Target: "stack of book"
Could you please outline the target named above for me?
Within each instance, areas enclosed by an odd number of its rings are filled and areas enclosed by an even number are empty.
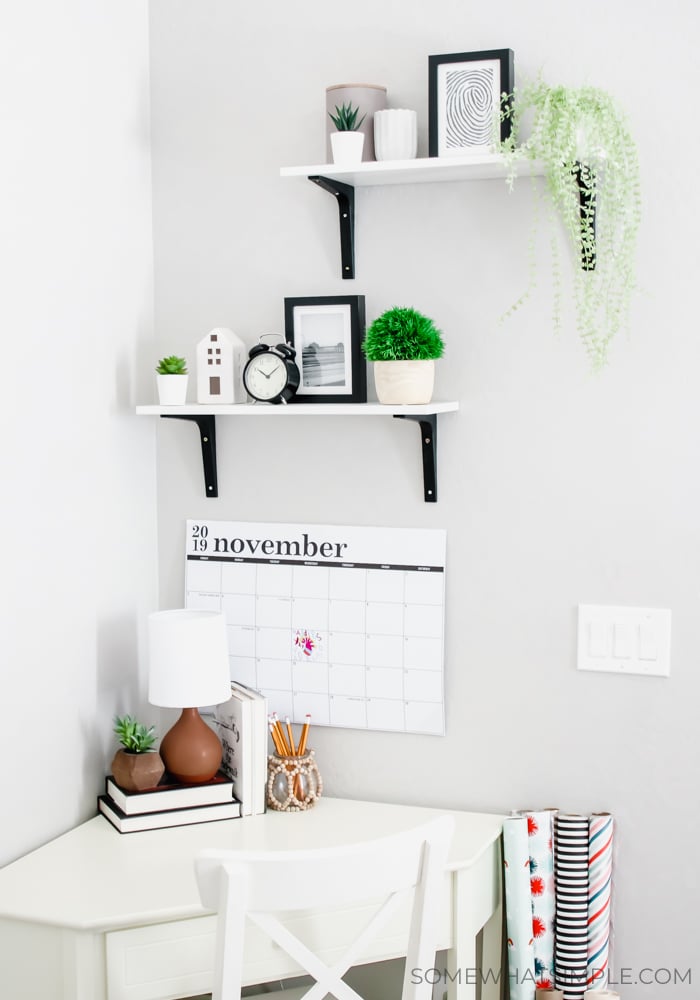
[[[241,801],[241,816],[257,815],[266,811],[267,755],[269,727],[267,716],[267,700],[261,693],[236,682],[231,683],[231,697],[228,701],[216,706],[214,714],[214,727],[222,743],[223,749],[222,771],[232,779],[235,796]]]
[[[112,775],[107,776],[105,794],[98,797],[98,809],[120,833],[135,832],[236,818],[241,815],[241,804],[234,796],[232,779],[221,771],[207,782],[189,785],[178,782],[166,774],[156,788],[140,792],[128,791],[118,786]]]

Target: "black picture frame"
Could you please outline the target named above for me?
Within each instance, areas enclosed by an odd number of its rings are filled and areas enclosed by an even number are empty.
[[[493,136],[494,117],[502,110],[502,93],[512,94],[514,84],[514,54],[512,49],[500,49],[429,56],[429,157],[461,156],[470,153],[495,151]],[[510,136],[511,120],[507,119],[500,124],[501,142]]]
[[[365,333],[365,298],[361,295],[284,297],[286,341],[296,349],[296,359],[301,375],[299,388],[289,403],[363,403],[367,401],[367,364],[361,348]]]

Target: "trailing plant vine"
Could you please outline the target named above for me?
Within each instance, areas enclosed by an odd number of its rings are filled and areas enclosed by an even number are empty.
[[[537,79],[503,97],[503,119],[511,121],[511,135],[500,144],[509,166],[508,183],[512,187],[520,159],[538,160],[544,165],[545,195],[550,205],[550,215],[558,214],[573,255],[573,288],[576,325],[594,371],[607,364],[609,343],[620,329],[627,326],[631,294],[635,287],[635,249],[641,214],[641,197],[637,151],[624,116],[608,93],[588,85],[580,88],[552,87]],[[555,228],[552,240],[554,287],[553,315],[556,329],[561,327],[562,296],[559,246]],[[529,250],[530,287],[505,315],[520,307],[534,286],[534,231]],[[529,138],[521,139],[523,121],[533,116]]]

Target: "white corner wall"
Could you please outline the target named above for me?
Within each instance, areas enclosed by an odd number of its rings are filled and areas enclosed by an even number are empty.
[[[570,811],[612,811],[618,823],[614,922],[616,974],[633,984],[645,970],[686,970],[696,957],[697,874],[692,859],[700,829],[698,778],[700,482],[698,467],[700,341],[696,317],[698,203],[694,172],[699,140],[687,103],[697,90],[697,9],[686,3],[622,5],[593,0],[585,8],[542,0],[477,6],[448,0],[234,3],[225,0],[151,0],[156,316],[158,350],[194,356],[194,345],[212,326],[230,326],[250,344],[263,332],[282,329],[284,295],[364,293],[370,320],[391,304],[410,304],[434,317],[446,334],[447,356],[438,368],[437,397],[459,399],[462,409],[439,424],[439,503],[423,504],[416,428],[389,420],[218,421],[220,498],[204,499],[197,433],[173,420],[158,428],[160,578],[163,607],[182,602],[184,520],[190,517],[446,528],[448,539],[446,635],[447,737],[440,739],[335,730],[315,731],[314,742],[329,794],[496,811],[551,806]],[[526,182],[510,197],[498,182],[364,190],[357,193],[357,280],[341,282],[334,199],[306,181],[280,180],[279,167],[323,159],[325,86],[358,80],[387,84],[390,104],[418,109],[421,155],[427,155],[427,55],[507,46],[515,50],[516,77],[541,71],[550,83],[594,84],[611,91],[628,111],[641,158],[644,210],[638,260],[640,285],[628,337],[620,336],[605,374],[591,378],[568,316],[559,338],[552,331],[547,239],[541,238],[537,288],[529,304],[502,326],[498,318],[525,287],[532,194]],[[575,671],[577,603],[669,607],[674,614],[670,679],[585,674]],[[622,986],[625,1000],[689,995],[688,984],[668,985]],[[674,68],[662,87],[657,70],[669,60]]]
[[[114,712],[139,711],[144,701],[138,666],[139,624],[156,603],[154,431],[134,417],[138,378],[152,354],[152,242],[148,72],[148,11],[144,0],[108,5],[85,0],[12,4],[0,32],[0,93],[2,144],[0,159],[0,328],[2,332],[1,455],[0,690],[4,718],[0,733],[0,865],[95,814],[95,801],[115,748],[110,723]]]

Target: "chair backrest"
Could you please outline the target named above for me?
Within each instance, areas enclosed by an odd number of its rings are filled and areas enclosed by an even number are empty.
[[[218,913],[213,1000],[238,1000],[240,995],[246,918],[262,929],[317,981],[304,996],[304,1000],[321,1000],[328,993],[340,1000],[362,1000],[342,979],[347,969],[361,959],[367,945],[396,910],[411,903],[411,915],[402,1000],[430,1000],[432,989],[428,976],[411,975],[411,970],[433,968],[437,944],[440,895],[447,855],[454,828],[454,819],[445,814],[415,828],[373,840],[329,848],[275,852],[263,851],[211,850],[200,853],[194,863],[202,904]],[[300,910],[330,910],[370,901],[376,904],[374,915],[341,958],[328,966],[289,930],[283,922],[284,913]]]

